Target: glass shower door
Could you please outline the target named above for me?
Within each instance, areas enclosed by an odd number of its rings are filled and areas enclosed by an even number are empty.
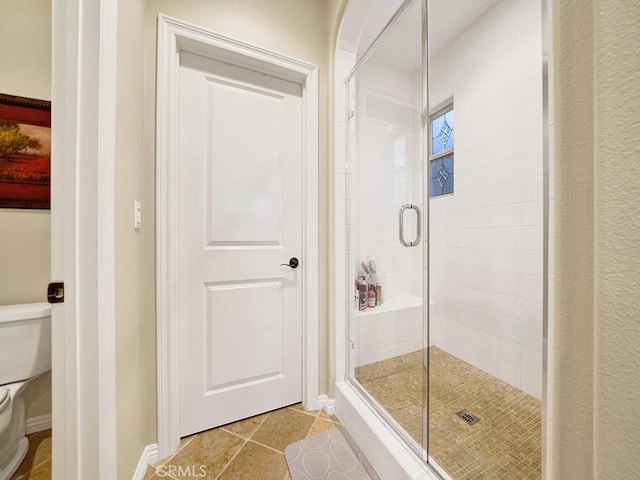
[[[429,0],[428,30],[429,64],[429,110],[427,170],[430,179],[429,206],[429,443],[428,454],[453,480],[485,478],[512,480],[541,478],[541,405],[543,378],[544,242],[543,118],[541,1],[537,0],[461,0],[454,9],[450,0]]]
[[[421,457],[443,476],[454,480],[476,478],[516,479],[541,477],[543,369],[546,292],[544,286],[548,253],[545,246],[548,199],[544,166],[542,62],[542,3],[538,0],[459,0],[453,8],[449,0],[406,1],[348,77],[347,134],[347,230],[349,287],[354,299],[348,306],[348,379],[371,406]]]
[[[423,416],[426,382],[423,354],[425,345],[424,312],[424,245],[423,234],[424,184],[421,111],[422,107],[423,50],[421,2],[406,3],[388,29],[355,69],[348,81],[348,155],[349,239],[350,250],[349,261],[353,298],[348,313],[350,336],[348,362],[350,380],[398,433],[421,454],[423,450]]]

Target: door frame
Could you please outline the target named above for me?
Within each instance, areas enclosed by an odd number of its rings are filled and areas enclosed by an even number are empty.
[[[302,85],[303,117],[302,121],[303,141],[302,189],[303,231],[301,263],[304,267],[302,277],[302,402],[306,409],[316,410],[319,404],[318,389],[319,372],[318,345],[319,320],[318,311],[318,69],[315,65],[233,39],[183,21],[159,14],[158,25],[156,128],[156,294],[158,410],[158,441],[159,459],[175,453],[180,440],[179,427],[179,360],[177,266],[177,233],[178,216],[177,197],[178,119],[178,89],[179,53],[183,51],[200,55],[285,79]]]
[[[51,280],[65,282],[65,301],[52,306],[52,475],[54,479],[111,479],[117,477],[116,396],[115,253],[115,185],[117,26],[117,2],[106,0],[54,0],[52,4],[52,93]]]

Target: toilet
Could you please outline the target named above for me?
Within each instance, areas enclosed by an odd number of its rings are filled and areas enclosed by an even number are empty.
[[[0,306],[0,480],[8,480],[23,460],[29,445],[26,433],[25,404],[21,395],[31,381],[51,368],[51,312],[49,303],[33,303],[16,305]]]

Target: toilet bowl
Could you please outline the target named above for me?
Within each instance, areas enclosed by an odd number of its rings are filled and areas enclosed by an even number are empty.
[[[7,480],[16,470],[24,458],[28,449],[28,440],[25,435],[26,430],[25,406],[22,394],[29,383],[51,367],[51,339],[50,306],[46,303],[36,303],[5,306],[0,306],[0,480]]]

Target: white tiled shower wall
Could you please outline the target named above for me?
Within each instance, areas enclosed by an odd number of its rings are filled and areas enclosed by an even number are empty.
[[[540,398],[541,394],[542,348],[542,111],[540,21],[539,3],[526,0],[503,0],[433,57],[431,65],[431,105],[434,109],[453,99],[455,108],[456,146],[455,195],[431,201],[431,249],[431,342],[499,378]],[[349,247],[352,257],[358,254],[354,237],[346,245],[347,205],[346,182],[355,180],[344,168],[347,160],[346,123],[346,89],[343,80],[355,64],[355,56],[346,49],[338,49],[335,66],[335,83],[336,287],[336,378],[344,378],[346,365],[347,308],[354,308],[347,286],[354,283],[352,268],[344,262]],[[551,184],[550,218],[552,223],[554,202]],[[553,135],[553,112],[550,112],[550,134]],[[553,255],[552,231],[549,252]],[[548,279],[553,280],[553,271],[550,267]]]
[[[423,208],[420,130],[421,77],[418,57],[413,71],[401,71],[373,53],[359,69],[349,88],[349,108],[354,114],[348,122],[347,131],[353,133],[353,149],[347,152],[347,179],[351,179],[347,191],[351,208],[349,212],[349,234],[354,250],[349,273],[356,274],[360,269],[361,262],[375,261],[378,269],[374,279],[382,284],[385,302],[383,306],[356,313],[351,330],[353,366],[357,366],[412,352],[423,348],[422,291],[423,287],[422,246],[403,247],[398,240],[399,213],[401,205],[411,203]],[[417,215],[410,209],[404,215],[404,238],[409,241],[416,238]]]
[[[434,56],[431,62],[430,104],[437,107],[453,98],[455,113],[455,192],[452,196],[435,199],[430,203],[431,289],[430,342],[512,385],[540,398],[542,382],[543,203],[542,64],[539,3],[526,0],[503,0]]]
[[[411,203],[423,208],[420,137],[420,114],[421,92],[415,81],[416,77],[420,80],[420,72],[402,72],[381,62],[373,54],[358,71],[356,78],[357,89],[354,121],[357,131],[356,155],[351,155],[349,169],[355,176],[351,190],[354,205],[351,231],[358,249],[353,267],[354,273],[358,270],[360,261],[376,260],[378,274],[387,298],[409,295],[422,296],[422,247],[403,247],[398,240],[399,212],[401,205]],[[412,210],[404,213],[404,235],[406,240],[410,241],[416,238],[416,216]]]

